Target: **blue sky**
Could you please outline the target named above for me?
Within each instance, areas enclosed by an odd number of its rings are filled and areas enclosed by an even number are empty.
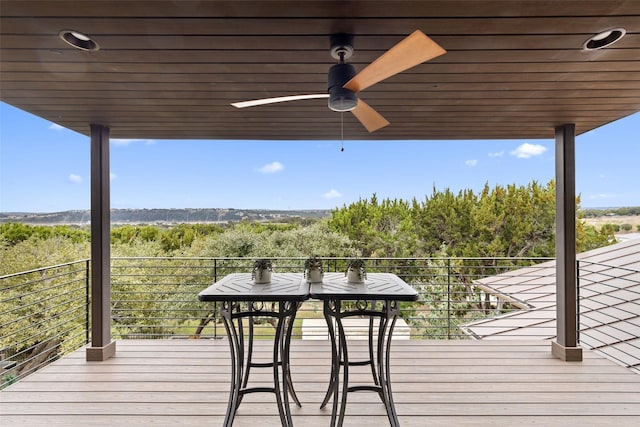
[[[289,209],[332,209],[377,194],[378,198],[423,199],[435,189],[442,190],[448,188],[455,192],[468,188],[478,191],[488,182],[490,186],[512,184],[525,185],[533,180],[545,184],[554,177],[554,140],[415,141],[345,141],[342,153],[340,141],[113,140],[111,144],[111,208],[196,208]],[[50,212],[90,208],[89,138],[58,126],[0,102],[0,212]],[[576,186],[584,207],[640,206],[640,113],[579,136],[576,143]]]

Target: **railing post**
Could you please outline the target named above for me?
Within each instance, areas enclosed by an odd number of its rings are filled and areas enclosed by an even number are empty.
[[[214,301],[214,321],[213,319],[214,325],[214,339],[218,338],[217,337],[217,333],[218,313],[218,303]],[[217,282],[217,258],[214,258],[214,283]]]
[[[576,318],[576,340],[578,345],[580,342],[580,328],[581,330],[580,321],[580,261],[576,259]]]
[[[90,340],[90,259],[86,259],[85,276],[85,344],[89,344]]]
[[[451,258],[447,258],[447,339],[451,340],[451,289],[450,291],[451,283]]]

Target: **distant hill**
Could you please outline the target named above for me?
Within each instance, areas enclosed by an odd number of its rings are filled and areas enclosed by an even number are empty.
[[[322,218],[330,215],[330,210],[288,210],[230,209],[211,208],[199,209],[187,208],[183,209],[111,209],[111,222],[115,224],[165,224],[188,223],[220,223],[235,222],[244,220],[255,221],[281,221],[292,218]],[[63,212],[43,213],[0,213],[0,223],[13,222],[32,224],[74,224],[81,225],[90,223],[90,210],[72,210]]]

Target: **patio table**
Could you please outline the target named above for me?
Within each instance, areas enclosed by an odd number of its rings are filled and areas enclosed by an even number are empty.
[[[349,283],[343,273],[325,273],[322,283],[315,283],[310,285],[310,298],[323,300],[323,312],[328,327],[332,349],[332,363],[329,386],[321,406],[323,409],[332,397],[333,403],[330,426],[342,426],[345,414],[348,393],[358,391],[374,391],[378,393],[385,407],[391,427],[399,426],[392,393],[390,373],[390,355],[392,335],[398,315],[401,301],[415,301],[419,298],[417,292],[397,276],[389,273],[368,273],[364,283]],[[347,341],[342,321],[345,317],[369,317],[369,358],[365,360],[353,361],[349,359]],[[370,365],[373,381],[373,385],[349,385],[349,367]],[[339,392],[340,372],[341,368],[343,371],[341,397]],[[374,352],[374,340],[378,343]]]
[[[256,392],[270,392],[275,393],[282,426],[289,427],[293,426],[289,402],[289,392],[297,405],[302,406],[292,386],[289,359],[289,353],[292,329],[296,313],[300,304],[309,297],[309,286],[301,273],[273,273],[271,282],[267,284],[254,284],[250,273],[236,273],[228,275],[198,294],[199,301],[221,302],[220,310],[224,323],[230,347],[232,373],[230,393],[224,423],[224,427],[231,427],[238,408],[245,394]],[[264,363],[256,363],[252,361],[253,340],[253,317],[269,317],[277,319],[273,348],[273,361]],[[273,387],[248,387],[249,373],[251,368],[273,368]],[[246,358],[245,358],[244,318],[249,318]]]

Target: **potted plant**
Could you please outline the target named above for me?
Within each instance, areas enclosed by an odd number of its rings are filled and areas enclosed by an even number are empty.
[[[308,283],[321,283],[324,275],[323,270],[322,261],[315,256],[311,256],[305,260],[304,269],[304,276]]]
[[[347,263],[347,268],[345,274],[349,283],[363,283],[367,276],[366,273],[365,263],[363,259],[357,258],[353,258]]]
[[[253,264],[252,277],[255,284],[259,284],[270,283],[271,279],[272,269],[271,259],[256,259]]]

